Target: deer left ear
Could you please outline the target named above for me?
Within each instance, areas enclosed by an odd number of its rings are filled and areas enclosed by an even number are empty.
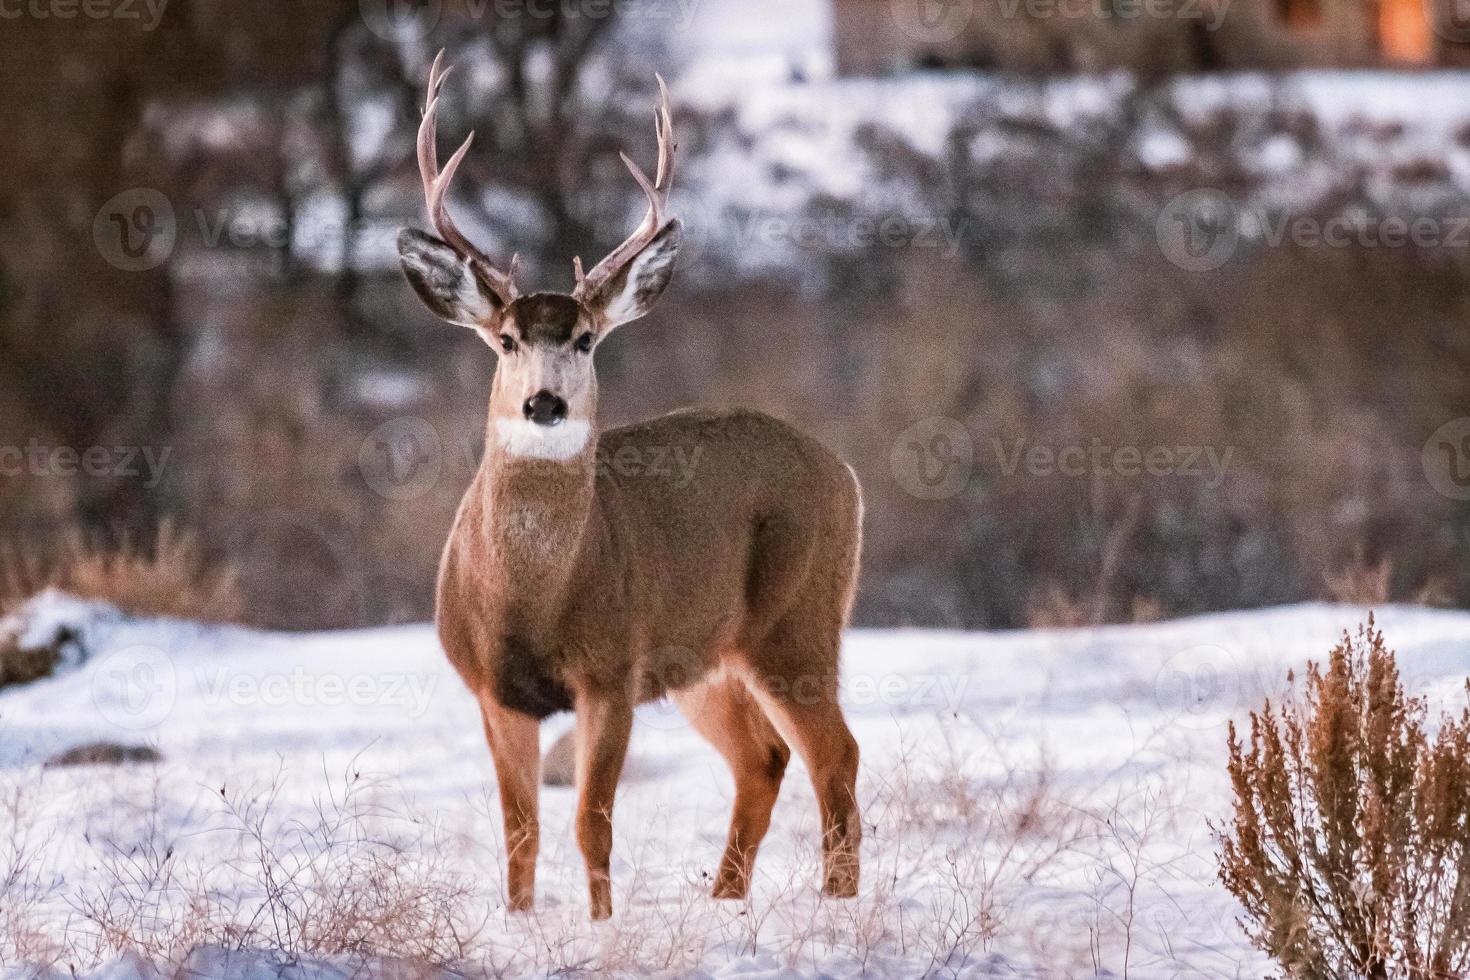
[[[672,218],[655,237],[614,276],[586,301],[588,308],[598,315],[608,330],[640,318],[650,312],[670,282],[674,271],[682,232],[681,222]]]

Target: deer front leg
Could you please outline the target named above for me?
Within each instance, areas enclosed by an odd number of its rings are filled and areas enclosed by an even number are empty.
[[[576,704],[576,770],[579,792],[576,820],[576,835],[587,867],[591,919],[607,919],[612,913],[610,862],[612,839],[612,812],[615,794],[631,733],[632,707],[620,693],[606,696],[584,692],[579,694]]]
[[[539,722],[530,716],[509,710],[495,702],[491,695],[483,694],[480,698],[483,719],[500,789],[507,857],[509,908],[513,911],[528,911],[533,907],[536,862],[539,843],[538,794],[540,764],[539,745]]]

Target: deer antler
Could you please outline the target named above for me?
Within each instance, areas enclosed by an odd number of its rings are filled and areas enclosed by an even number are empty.
[[[458,230],[445,207],[447,192],[459,165],[472,144],[474,136],[473,131],[449,160],[443,171],[439,170],[436,144],[437,132],[436,114],[440,87],[452,68],[442,66],[444,53],[442,49],[436,57],[430,71],[424,115],[418,133],[417,154],[430,222],[441,238],[472,264],[505,305],[512,303],[519,294],[515,281],[518,265],[518,256],[513,256],[508,272],[500,270],[493,261]]]
[[[659,150],[656,178],[652,183],[643,171],[624,153],[619,155],[648,198],[649,209],[643,221],[629,238],[584,276],[580,258],[573,260],[577,281],[573,295],[580,302],[593,295],[619,272],[656,237],[668,221],[668,204],[674,169],[675,143],[670,95],[663,76],[657,76],[662,102],[654,114]]]

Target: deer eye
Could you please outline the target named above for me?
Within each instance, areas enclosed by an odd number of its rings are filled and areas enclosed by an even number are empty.
[[[592,348],[594,336],[591,332],[585,332],[575,342],[575,348],[578,352],[585,353],[589,352]]]
[[[517,344],[514,338],[508,334],[500,334],[499,341],[502,348],[506,353],[511,353],[515,352],[517,348]]]

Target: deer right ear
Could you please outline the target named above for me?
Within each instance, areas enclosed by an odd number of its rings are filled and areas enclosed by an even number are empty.
[[[677,219],[671,219],[646,246],[634,255],[602,286],[585,299],[589,307],[599,312],[608,330],[638,319],[649,312],[672,280],[683,227]]]
[[[504,311],[504,304],[468,258],[440,239],[415,229],[403,229],[398,238],[398,250],[403,271],[412,287],[431,312],[448,322],[479,330]]]

